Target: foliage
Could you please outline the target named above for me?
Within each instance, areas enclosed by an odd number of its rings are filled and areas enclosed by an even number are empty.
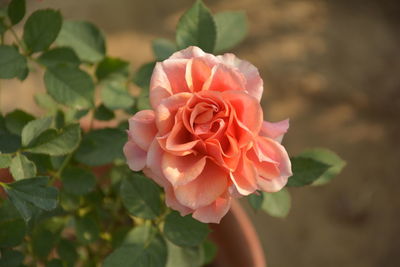
[[[47,92],[35,94],[35,103],[45,111],[45,116],[38,118],[21,110],[0,115],[0,231],[0,266],[45,266],[49,267],[64,266],[165,266],[172,267],[201,266],[212,261],[216,251],[215,245],[207,239],[209,227],[187,216],[183,217],[167,208],[164,203],[165,196],[160,187],[141,173],[132,173],[125,164],[122,149],[126,139],[127,118],[137,111],[148,107],[149,84],[155,61],[145,64],[134,72],[127,61],[107,55],[106,42],[103,32],[90,22],[64,20],[60,12],[52,9],[36,10],[26,18],[26,0],[12,0],[6,8],[0,10],[0,79],[26,79],[33,67],[44,69],[43,81]],[[196,45],[208,52],[217,52],[229,50],[243,40],[247,30],[245,14],[237,11],[225,12],[214,15],[201,1],[197,1],[181,18],[177,26],[176,43],[165,39],[155,39],[152,45],[156,61],[164,60],[176,51],[191,45]],[[341,159],[327,150],[312,150],[293,158],[294,177],[290,179],[288,186],[325,183],[340,172],[345,164]],[[249,200],[255,209],[264,209],[272,215],[282,217],[288,213],[291,203],[287,190],[272,194],[262,193],[250,196]],[[92,126],[99,122],[115,122],[118,127],[98,129]],[[22,35],[18,36],[13,28],[25,19]],[[139,95],[132,95],[129,88],[134,85],[142,88]],[[14,38],[11,43],[5,43],[6,36]]]

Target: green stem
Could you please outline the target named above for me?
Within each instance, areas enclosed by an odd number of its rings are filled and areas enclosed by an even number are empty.
[[[72,153],[70,153],[64,160],[62,164],[58,170],[57,172],[49,172],[50,175],[53,176],[53,179],[50,181],[53,182],[56,180],[54,179],[59,179],[61,178],[61,174],[62,172],[68,164],[70,161],[72,157]]]
[[[13,36],[17,43],[27,55],[25,56],[28,56],[28,52],[26,47],[25,45],[20,39],[14,30],[10,25],[8,28]]]

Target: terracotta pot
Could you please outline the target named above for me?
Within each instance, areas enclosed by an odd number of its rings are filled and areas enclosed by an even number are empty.
[[[210,267],[266,267],[265,256],[261,244],[254,227],[245,211],[241,206],[238,201],[233,201],[231,209],[228,213],[222,220],[220,224],[212,224],[211,227],[213,231],[211,235],[212,240],[217,243],[218,247],[217,257],[214,263],[211,264]]]

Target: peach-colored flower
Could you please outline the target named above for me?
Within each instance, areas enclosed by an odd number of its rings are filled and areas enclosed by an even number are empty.
[[[203,52],[199,47],[190,47],[172,55],[169,59],[156,64],[151,80],[150,99],[153,110],[143,110],[135,114],[129,121],[129,140],[123,149],[130,168],[135,171],[143,170],[145,174],[165,189],[167,205],[184,215],[192,213],[193,218],[206,223],[218,223],[229,209],[232,198],[249,195],[258,190],[276,192],[283,188],[291,174],[291,164],[287,153],[280,142],[289,125],[288,120],[276,123],[263,122],[263,114],[260,104],[263,88],[263,82],[256,68],[248,62],[238,59],[234,54],[226,54],[222,56],[216,56]]]

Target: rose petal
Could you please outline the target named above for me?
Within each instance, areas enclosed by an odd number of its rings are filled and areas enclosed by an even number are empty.
[[[169,135],[167,136],[164,149],[168,151],[175,152],[181,152],[179,153],[174,153],[177,155],[181,155],[183,156],[192,153],[192,148],[201,140],[195,140],[193,139],[193,135],[189,132],[183,124],[181,120],[175,124],[175,125]]]
[[[211,75],[205,83],[204,82],[203,90],[218,91],[244,91],[245,89],[243,76],[239,73],[235,71],[231,68],[223,64],[219,64],[213,67]]]
[[[209,205],[213,202],[226,190],[227,186],[227,179],[228,173],[211,161],[207,160],[206,166],[204,167],[203,171],[196,179],[191,182],[187,184],[175,187],[175,194],[178,200],[181,204],[190,208],[195,209]]]
[[[181,106],[185,105],[188,100],[192,97],[192,93],[179,93],[165,99],[160,103],[156,110],[156,122],[157,128],[159,132],[159,135],[164,135],[170,132],[175,123],[175,116],[178,110]]]
[[[142,149],[147,151],[157,132],[157,129],[155,123],[155,116],[154,111],[150,110],[143,110],[136,113],[129,121],[129,133],[131,140],[135,142]]]
[[[231,197],[226,193],[217,198],[213,203],[205,207],[200,208],[194,211],[192,217],[204,223],[219,223],[220,221],[226,214],[229,210],[231,203]]]
[[[191,46],[187,48],[176,52],[171,55],[169,59],[190,59],[196,57],[201,57],[206,55],[206,54],[203,50],[198,47],[194,46]]]
[[[287,131],[289,127],[289,119],[273,123],[272,122],[264,121],[262,124],[262,126],[260,131],[260,135],[271,138],[281,143],[282,140],[284,135]]]
[[[172,91],[170,83],[166,74],[164,70],[161,62],[157,62],[155,66],[151,79],[150,86],[150,102],[153,109],[156,109],[162,100],[172,95]]]
[[[244,60],[238,59],[234,54],[228,53],[221,56],[217,56],[218,59],[225,64],[237,68],[244,76],[246,81],[245,84],[245,88],[248,93],[254,97],[260,102],[263,92],[263,81],[256,67],[250,63]]]
[[[186,66],[186,71],[185,78],[190,90],[193,92],[201,91],[204,84],[206,80],[210,77],[211,73],[211,69],[212,67],[205,59],[201,58],[193,58],[188,61],[188,62]]]
[[[145,166],[146,164],[147,152],[142,149],[136,144],[132,141],[128,141],[124,146],[123,151],[127,160],[128,165],[130,169],[134,171],[138,171],[142,170]]]
[[[164,71],[167,77],[170,84],[172,93],[174,94],[182,92],[190,92],[190,90],[188,86],[185,78],[186,68],[188,61],[187,59],[167,59],[161,63]]]
[[[162,160],[162,167],[163,173],[173,186],[177,186],[186,184],[192,181],[198,177],[202,172],[205,166],[206,162],[206,157],[201,155],[196,155],[190,154],[186,156],[175,156],[168,153],[164,153]]]
[[[185,206],[180,203],[179,202],[176,197],[174,191],[172,187],[170,187],[165,190],[166,204],[169,207],[175,210],[179,211],[181,216],[185,216],[193,212],[193,210]]]
[[[158,140],[154,139],[148,150],[146,163],[147,167],[143,171],[147,176],[151,178],[158,184],[163,187],[165,187],[170,184],[168,180],[164,177],[161,166],[161,162],[164,151],[160,146]]]
[[[261,189],[268,192],[275,192],[280,190],[286,183],[288,177],[292,176],[291,163],[288,155],[284,147],[276,141],[272,139],[265,137],[258,137],[256,146],[254,147],[258,160],[253,160],[255,166],[260,176],[258,183]],[[248,156],[251,157],[251,154]]]
[[[230,103],[235,112],[234,114],[238,120],[242,123],[254,134],[258,134],[261,128],[263,120],[263,113],[260,105],[257,99],[253,97],[242,92],[226,91],[222,93],[223,100],[224,99]]]
[[[267,179],[263,179],[262,177],[258,180],[258,184],[261,189],[262,190],[266,192],[277,192],[281,190],[286,185],[288,180],[288,176],[280,176],[271,180]]]
[[[257,180],[258,174],[256,169],[251,161],[247,159],[247,157],[243,155],[240,159],[240,161],[235,171],[230,173],[230,177],[235,186],[237,190],[241,195],[246,196],[253,193],[257,190]]]

